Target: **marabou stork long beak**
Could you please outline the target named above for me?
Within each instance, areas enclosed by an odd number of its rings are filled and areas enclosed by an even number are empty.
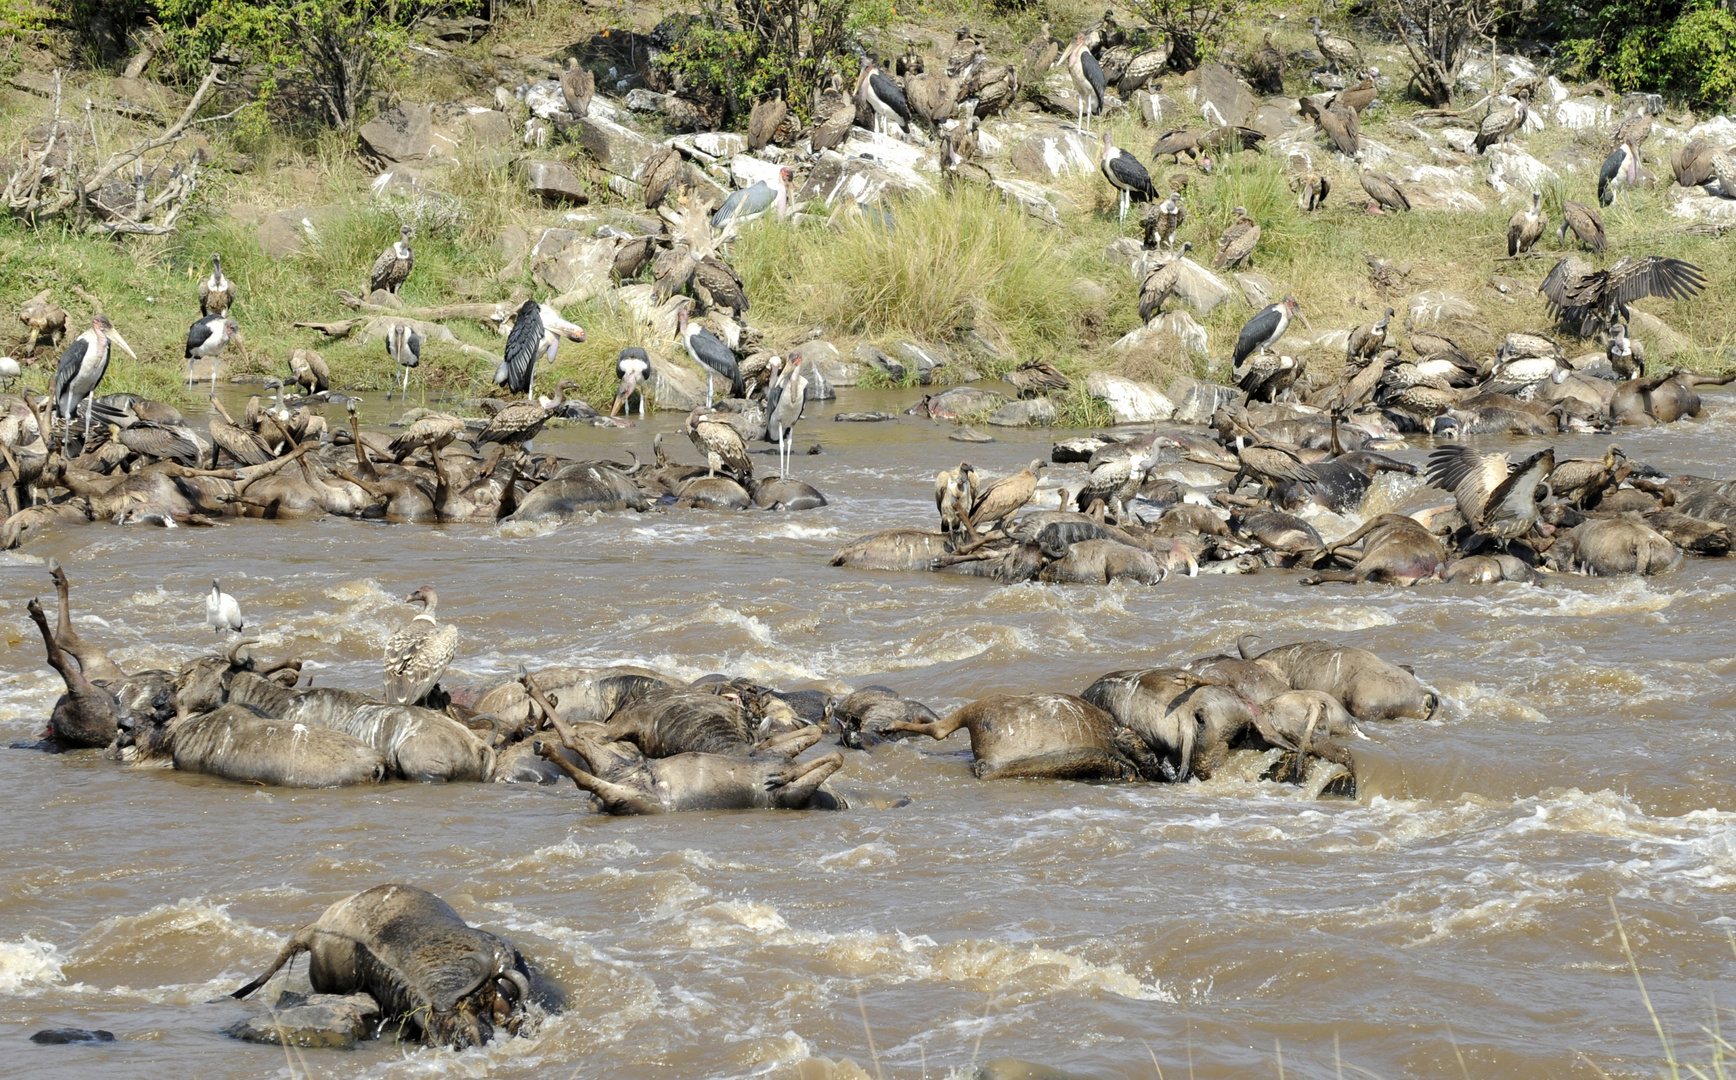
[[[610,416],[614,417],[622,410],[630,399],[633,393],[637,391],[639,384],[639,377],[635,374],[629,374],[623,380],[619,391],[614,400]]]
[[[131,357],[136,360],[138,359],[134,351],[118,331],[111,329],[107,333],[108,337]]]

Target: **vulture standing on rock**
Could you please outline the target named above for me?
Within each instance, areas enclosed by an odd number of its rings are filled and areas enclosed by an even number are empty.
[[[1039,81],[1054,65],[1060,53],[1059,44],[1052,35],[1052,23],[1044,21],[1037,36],[1028,44],[1025,62],[1025,76],[1027,81]]]
[[[1702,291],[1707,283],[1702,269],[1679,259],[1651,255],[1639,258],[1625,257],[1608,270],[1596,270],[1579,257],[1570,255],[1558,261],[1538,289],[1546,297],[1551,314],[1565,324],[1578,323],[1582,337],[1598,322],[1606,326],[1630,320],[1629,303],[1642,298],[1689,299]]]
[[[1578,240],[1599,254],[1607,247],[1607,239],[1600,215],[1592,208],[1576,201],[1568,200],[1563,203],[1563,221],[1558,230],[1558,247],[1564,241],[1566,233],[1571,229]]]
[[[1128,99],[1135,92],[1143,88],[1165,68],[1173,50],[1171,42],[1166,39],[1158,46],[1144,49],[1134,54],[1127,64],[1117,85],[1118,90],[1123,99]]]
[[[1522,90],[1513,104],[1497,109],[1491,109],[1481,123],[1473,144],[1480,155],[1491,145],[1508,141],[1513,134],[1522,128],[1529,114],[1529,90]]]
[[[644,195],[644,203],[647,209],[654,209],[662,203],[681,176],[683,163],[680,153],[671,146],[659,145],[645,161],[640,177]]]
[[[1533,192],[1531,209],[1517,211],[1510,220],[1508,230],[1508,256],[1512,257],[1529,252],[1546,228],[1547,216],[1541,209],[1541,192]]]
[[[569,58],[566,69],[560,74],[559,83],[565,105],[574,119],[582,119],[588,116],[589,108],[595,92],[595,78],[591,71],[577,65],[573,59]]]
[[[456,654],[458,639],[456,626],[438,626],[436,619],[437,594],[432,587],[424,586],[405,599],[409,603],[423,603],[423,610],[388,640],[384,658],[384,700],[392,704],[407,705],[421,703],[435,686]]]
[[[1354,111],[1340,106],[1329,104],[1315,115],[1317,126],[1326,134],[1336,150],[1350,157],[1355,157],[1359,148],[1359,121]]]
[[[728,310],[738,321],[749,310],[750,306],[742,280],[730,265],[713,255],[708,255],[696,264],[691,280],[696,295],[709,308],[722,308]]]
[[[1327,65],[1335,75],[1340,73],[1343,68],[1361,69],[1362,61],[1360,51],[1354,42],[1342,36],[1325,31],[1318,16],[1311,16],[1308,21],[1312,28],[1320,52]]]
[[[1260,225],[1247,215],[1245,208],[1238,206],[1234,212],[1236,219],[1219,238],[1218,250],[1214,263],[1214,269],[1223,269],[1239,265],[1248,259],[1257,245],[1261,232]]]
[[[814,128],[810,138],[810,144],[816,154],[834,148],[843,142],[854,125],[857,111],[854,103],[846,102],[836,106],[829,112],[824,114]]]
[[[755,105],[750,115],[748,138],[748,150],[757,151],[771,143],[788,113],[788,108],[782,96],[782,90],[778,89],[773,96]]]
[[[406,225],[400,227],[400,239],[382,252],[373,265],[370,275],[370,292],[384,290],[395,296],[412,271],[414,260],[414,254],[409,242],[412,232],[410,226]]]
[[[1177,193],[1172,190],[1162,203],[1148,207],[1142,218],[1142,224],[1145,234],[1143,244],[1146,249],[1173,250],[1176,236],[1185,219],[1186,211]]]
[[[1119,220],[1124,222],[1132,199],[1147,201],[1156,198],[1157,193],[1147,170],[1136,158],[1116,147],[1109,132],[1102,133],[1103,150],[1100,159],[1100,171],[1119,192]]]
[[[1162,313],[1163,306],[1174,293],[1178,285],[1183,258],[1192,248],[1191,243],[1184,243],[1180,251],[1151,269],[1145,276],[1139,297],[1138,308],[1142,322],[1149,324],[1156,316]]]
[[[1408,211],[1412,208],[1409,200],[1394,178],[1388,175],[1364,169],[1361,174],[1361,185],[1370,197],[1383,208],[1394,210]]]
[[[1554,469],[1554,448],[1547,448],[1513,465],[1506,454],[1484,453],[1465,445],[1438,448],[1430,456],[1425,476],[1431,485],[1453,493],[1460,512],[1475,532],[1504,543],[1527,535],[1538,519],[1536,491]]]
[[[1271,31],[1266,31],[1263,46],[1255,53],[1249,63],[1247,72],[1252,89],[1260,93],[1270,95],[1283,94],[1283,52],[1273,44]]]
[[[1349,336],[1346,348],[1346,362],[1354,363],[1365,362],[1377,355],[1384,346],[1387,338],[1388,325],[1395,312],[1392,307],[1385,308],[1384,317],[1377,323],[1360,325],[1353,330]]]
[[[1346,109],[1359,117],[1378,97],[1379,91],[1375,79],[1379,74],[1379,68],[1369,68],[1361,81],[1332,95],[1327,104]]]
[[[224,275],[221,266],[220,254],[214,253],[212,257],[212,273],[200,283],[198,293],[202,316],[227,314],[235,299],[235,290],[233,282]]]

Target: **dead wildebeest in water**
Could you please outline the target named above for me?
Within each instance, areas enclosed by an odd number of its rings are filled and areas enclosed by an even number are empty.
[[[565,1006],[565,993],[503,938],[469,926],[451,907],[434,895],[410,885],[390,884],[354,894],[330,906],[317,921],[300,928],[263,974],[232,994],[245,999],[302,951],[309,954],[309,977],[316,993],[372,995],[386,1020],[398,1022],[404,1035],[425,1043],[462,1049],[487,1043],[499,1028],[511,1034],[526,1032],[537,1011],[556,1012]]]

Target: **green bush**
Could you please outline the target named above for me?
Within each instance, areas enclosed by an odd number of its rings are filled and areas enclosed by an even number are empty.
[[[1672,99],[1703,106],[1726,107],[1736,96],[1736,14],[1708,0],[1695,0],[1685,5],[1667,0],[1617,0],[1590,12],[1573,6],[1550,13],[1564,34],[1562,54],[1572,72],[1583,77],[1602,77],[1615,89],[1659,92]]]
[[[1215,59],[1225,43],[1235,38],[1253,23],[1271,20],[1279,5],[1271,0],[1128,0],[1127,7],[1172,40],[1175,46],[1169,63],[1177,70],[1186,71],[1199,64]]]

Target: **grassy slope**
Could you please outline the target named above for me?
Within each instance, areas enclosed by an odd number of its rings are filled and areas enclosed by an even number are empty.
[[[321,348],[345,387],[382,388],[398,373],[379,343],[328,342],[292,323],[345,317],[331,290],[361,291],[367,268],[406,218],[419,224],[417,269],[402,294],[410,306],[544,291],[528,277],[502,283],[495,236],[514,223],[535,234],[561,216],[522,194],[508,169],[468,165],[436,175],[457,202],[447,211],[368,201],[367,172],[328,137],[299,143],[280,137],[246,149],[267,166],[243,175],[207,170],[197,212],[176,237],[104,241],[0,222],[0,268],[15,298],[49,287],[78,321],[91,309],[75,288],[97,298],[140,353],[141,363],[118,359],[105,386],[175,397],[185,328],[196,314],[195,284],[216,249],[241,289],[237,311],[247,343],[231,360],[240,372],[279,373],[290,348]],[[781,347],[819,324],[833,341],[946,338],[969,324],[1009,353],[987,373],[1027,358],[1045,358],[1075,372],[1103,366],[1157,381],[1196,362],[1162,354],[1112,358],[1104,346],[1137,326],[1135,281],[1102,255],[1108,243],[1137,229],[1117,224],[1109,185],[1093,171],[1052,184],[1072,203],[1059,230],[1047,229],[976,190],[908,200],[897,209],[893,231],[850,218],[837,229],[767,225],[752,229],[734,253],[771,347]],[[1534,290],[1554,254],[1513,264],[1501,260],[1508,207],[1483,186],[1484,213],[1427,211],[1381,216],[1364,214],[1354,172],[1332,167],[1335,190],[1326,210],[1309,218],[1298,210],[1277,156],[1245,154],[1227,160],[1212,178],[1194,174],[1183,235],[1206,264],[1235,205],[1247,205],[1264,229],[1252,268],[1299,297],[1316,330],[1358,324],[1423,288],[1455,291],[1476,303],[1487,329],[1462,343],[1486,352],[1509,330],[1545,326],[1546,314]],[[1685,233],[1665,211],[1669,190],[1660,187],[1606,213],[1612,261],[1624,253],[1656,252],[1691,259],[1709,271],[1708,298],[1688,303],[1643,303],[1700,345],[1692,366],[1711,367],[1736,340],[1736,321],[1725,302],[1736,282],[1716,239]],[[640,336],[634,327],[591,304],[566,312],[589,330],[589,342],[564,348],[555,374],[578,379],[593,403],[609,398],[614,352]],[[346,210],[303,252],[281,260],[263,257],[239,205],[261,209],[337,204]],[[499,38],[528,56],[589,35],[588,15],[566,9],[503,27]],[[493,364],[432,342],[423,359],[431,386],[463,398],[487,390]],[[1397,99],[1365,124],[1366,133],[1419,157],[1427,152],[1393,123],[1416,107]],[[1220,358],[1251,311],[1238,295],[1202,321]],[[986,22],[974,19],[1002,54],[1015,54],[1033,16]],[[1401,290],[1384,297],[1367,278],[1368,253],[1412,269]],[[13,94],[0,133],[12,141],[45,112],[39,100]],[[1120,144],[1143,156],[1157,135],[1124,114],[1108,121]],[[418,100],[464,97],[426,72],[412,76],[401,91]],[[1552,130],[1525,138],[1527,149],[1544,160],[1570,147],[1574,134]],[[485,326],[451,324],[459,339],[497,353],[502,341]],[[98,129],[106,147],[129,138],[127,123],[110,117]],[[1583,171],[1568,179],[1568,196],[1591,202],[1594,181]],[[1293,53],[1311,44],[1305,30],[1285,29],[1278,42]],[[1079,399],[1062,403],[1075,422],[1102,419]],[[971,10],[957,2],[931,14],[938,27]],[[45,352],[26,382],[45,384],[53,361]],[[1337,357],[1311,356],[1316,373],[1335,372]],[[212,138],[219,162],[235,151],[218,131]],[[1519,286],[1503,297],[1490,283],[1498,275]],[[1584,133],[1579,156],[1602,155]],[[630,9],[634,21],[654,22],[655,11]],[[1184,81],[1171,74],[1167,90],[1179,96]],[[1063,12],[1058,32],[1084,13]],[[924,36],[945,43],[951,35],[937,28]],[[481,42],[469,48],[480,60],[492,46]]]

